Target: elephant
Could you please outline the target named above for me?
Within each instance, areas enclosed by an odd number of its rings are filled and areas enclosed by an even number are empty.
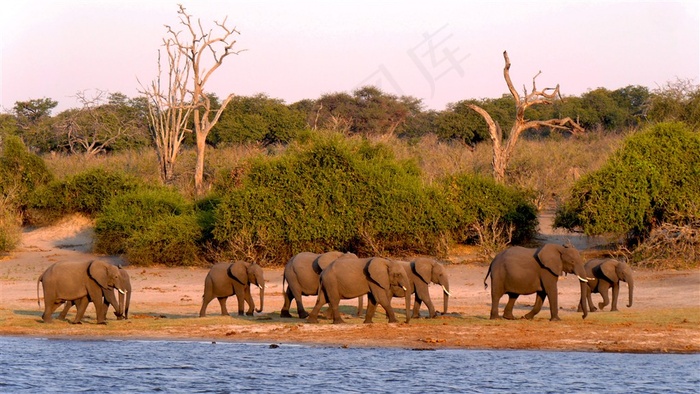
[[[303,305],[302,296],[318,295],[320,274],[325,268],[338,258],[343,256],[350,257],[358,257],[354,254],[335,251],[325,253],[319,254],[308,252],[302,252],[297,254],[290,259],[285,266],[283,277],[283,288],[286,281],[288,287],[283,292],[284,300],[284,304],[280,312],[280,317],[292,317],[289,311],[292,301],[295,299],[299,318],[305,318],[309,316]],[[362,309],[360,304],[358,311]]]
[[[609,304],[608,288],[612,287],[612,302],[611,311],[618,311],[617,304],[620,287],[620,281],[628,282],[629,302],[627,307],[631,307],[633,303],[634,280],[632,270],[626,263],[611,259],[594,259],[587,261],[584,267],[588,276],[592,278],[588,283],[586,294],[588,302],[590,306],[590,311],[597,311],[592,301],[591,293],[600,293],[604,302],[597,304],[601,310]]]
[[[444,266],[440,264],[432,258],[421,257],[409,262],[401,262],[408,275],[410,284],[409,291],[415,295],[412,314],[412,318],[419,318],[420,314],[419,310],[422,302],[424,302],[428,309],[430,318],[435,318],[437,313],[430,297],[429,290],[429,284],[434,283],[440,285],[443,291],[443,314],[447,314],[449,295],[449,280]]]
[[[119,299],[118,304],[114,304],[115,311],[114,313],[118,320],[128,319],[128,315],[132,289],[130,279],[127,270],[126,270],[119,266],[119,271],[122,281],[124,293],[119,292]],[[64,320],[69,310],[73,305],[77,305],[76,301],[67,301],[63,310],[58,317],[60,320]],[[105,314],[110,304],[108,295],[104,294],[107,290],[103,290],[103,300],[106,307],[104,310]],[[90,302],[89,298],[87,302]]]
[[[340,315],[339,306],[340,299],[350,299],[368,295],[368,306],[364,323],[371,323],[378,303],[385,309],[390,323],[397,322],[396,316],[390,304],[392,296],[397,292],[396,288],[401,288],[405,294],[406,314],[406,323],[410,322],[410,304],[409,279],[403,267],[397,262],[382,258],[374,257],[368,258],[344,257],[336,260],[320,273],[320,286],[316,304],[306,320],[311,323],[318,323],[317,318],[322,306],[328,303],[332,314],[334,324],[345,323]]]
[[[489,288],[485,281],[491,274],[491,308],[490,319],[499,319],[498,307],[500,298],[506,293],[510,297],[504,310],[503,319],[514,319],[512,312],[515,302],[519,295],[526,295],[536,293],[536,300],[533,309],[523,317],[531,320],[540,310],[545,298],[549,297],[551,321],[558,321],[558,293],[557,284],[559,277],[563,272],[575,274],[579,278],[581,291],[580,299],[584,320],[588,313],[586,302],[587,279],[583,261],[579,252],[575,247],[568,245],[546,244],[539,248],[528,248],[517,246],[511,247],[499,253],[493,260],[490,265],[484,281],[485,288]]]
[[[102,260],[94,260],[85,262],[78,262],[72,261],[55,263],[47,268],[37,280],[37,295],[39,306],[41,306],[39,296],[39,284],[42,284],[45,304],[42,318],[44,322],[48,323],[52,321],[52,314],[61,304],[67,301],[74,301],[78,309],[73,323],[79,325],[90,300],[95,304],[97,324],[106,324],[107,307],[103,301],[103,297],[119,309],[119,304],[114,295],[114,290],[124,293],[124,286],[118,267]]]
[[[203,300],[199,316],[206,317],[206,309],[208,305],[214,298],[218,298],[221,308],[221,315],[225,316],[229,315],[226,306],[227,298],[234,295],[237,297],[238,305],[238,315],[244,315],[244,300],[248,305],[248,309],[246,315],[252,316],[255,306],[251,293],[250,284],[258,285],[260,292],[260,308],[254,311],[259,313],[263,310],[265,283],[262,267],[256,263],[252,263],[243,261],[235,261],[231,263],[217,263],[212,266],[205,279],[205,283],[203,296]]]

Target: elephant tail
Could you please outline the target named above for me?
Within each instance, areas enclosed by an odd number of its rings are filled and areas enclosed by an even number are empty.
[[[40,298],[40,293],[39,286],[42,281],[43,281],[43,274],[38,278],[37,283],[37,302],[39,307],[41,307]]]
[[[486,281],[491,274],[491,269],[492,265],[489,265],[489,268],[483,282],[485,287],[484,286],[485,290],[488,289],[488,285]]]

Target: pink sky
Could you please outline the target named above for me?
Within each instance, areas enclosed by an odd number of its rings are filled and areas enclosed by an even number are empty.
[[[615,89],[629,85],[643,85],[652,89],[678,78],[700,82],[700,6],[695,1],[592,1],[470,2],[462,1],[312,1],[181,1],[188,11],[208,26],[225,16],[240,32],[237,47],[246,51],[228,59],[206,87],[220,96],[264,93],[289,103],[334,92],[349,92],[365,84],[377,84],[384,92],[421,98],[427,108],[442,110],[446,104],[469,98],[496,97],[508,92],[503,77],[503,49],[508,51],[512,64],[511,75],[516,88],[531,87],[532,78],[539,70],[538,88],[560,85],[564,95],[578,95],[598,87]],[[0,112],[9,112],[15,102],[45,97],[59,101],[58,111],[80,106],[75,98],[77,92],[109,91],[138,96],[138,79],[147,83],[156,77],[157,51],[165,34],[164,24],[177,24],[177,2],[155,1],[27,0],[4,5],[0,20],[2,34]]]

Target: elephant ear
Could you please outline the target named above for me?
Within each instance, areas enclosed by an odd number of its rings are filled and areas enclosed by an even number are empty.
[[[389,288],[390,284],[388,268],[387,261],[383,259],[379,258],[373,258],[368,264],[367,268],[367,272],[371,280],[377,284],[382,288],[386,290]]]
[[[607,260],[599,266],[600,267],[600,271],[605,278],[609,281],[614,283],[619,281],[618,273],[617,272],[617,268],[620,264],[615,261],[611,260]]]
[[[102,288],[107,289],[109,288],[109,277],[107,263],[97,260],[99,261],[92,261],[88,266],[88,273],[89,277],[96,281]]]
[[[433,267],[433,262],[428,259],[421,258],[415,260],[412,265],[413,271],[419,278],[427,284],[429,284],[431,280]]]
[[[228,276],[233,279],[242,284],[247,284],[247,264],[242,261],[236,261],[229,265],[227,270]]]
[[[560,249],[559,245],[552,244],[546,244],[538,250],[535,254],[541,265],[547,269],[551,272],[556,276],[560,276],[563,270],[563,266]]]

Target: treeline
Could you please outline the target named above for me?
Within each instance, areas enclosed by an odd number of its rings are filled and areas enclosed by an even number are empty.
[[[556,225],[591,235],[622,237],[625,248],[646,251],[631,258],[696,264],[700,258],[700,149],[698,87],[678,83],[654,92],[636,86],[610,92],[602,88],[539,110],[530,117],[570,116],[588,128],[589,133],[573,138],[527,138],[520,143],[527,144],[514,159],[505,185],[495,183],[488,174],[489,146],[482,143],[487,125],[461,101],[440,112],[421,110],[419,100],[392,96],[373,88],[362,88],[350,94],[333,94],[288,105],[263,95],[235,98],[208,137],[213,149],[207,160],[209,193],[194,199],[179,183],[165,186],[159,181],[156,158],[148,132],[143,101],[112,93],[103,100],[85,100],[85,107],[50,116],[57,103],[47,98],[16,104],[14,112],[0,117],[0,251],[9,251],[16,245],[23,225],[43,225],[77,212],[96,219],[95,252],[124,255],[131,264],[194,265],[230,258],[254,260],[264,264],[280,264],[299,251],[349,250],[362,255],[392,255],[427,254],[444,257],[455,244],[479,245],[486,259],[508,244],[527,244],[536,233],[538,208],[547,203],[557,203]],[[475,101],[507,130],[514,104],[507,97]],[[74,171],[55,171],[57,161],[67,162],[77,157]],[[666,241],[666,245],[642,248],[646,239]],[[551,114],[571,105],[575,112]],[[241,158],[241,147],[251,151]],[[186,148],[180,160],[188,161]],[[441,170],[430,173],[430,165]]]
[[[489,138],[485,121],[467,105],[476,104],[487,111],[503,130],[509,130],[515,116],[513,96],[505,95],[499,98],[469,99],[450,104],[442,111],[426,110],[419,99],[408,96],[397,97],[368,85],[349,93],[326,94],[317,99],[308,99],[290,104],[263,94],[252,96],[237,96],[226,108],[207,140],[210,145],[219,147],[252,142],[265,144],[290,143],[304,130],[329,130],[351,135],[393,135],[408,141],[432,134],[442,141],[457,141],[473,147]],[[78,96],[84,107],[71,109],[52,116],[52,111],[59,103],[49,98],[17,102],[10,113],[0,115],[0,130],[6,133],[20,135],[25,143],[33,152],[42,153],[55,152],[96,154],[152,146],[144,97],[129,98],[120,93],[99,93],[94,97]],[[528,109],[527,118],[534,120],[571,117],[587,130],[617,133],[644,125],[661,121],[681,121],[693,128],[700,126],[700,87],[688,81],[679,80],[653,90],[643,86],[633,85],[614,90],[599,88],[577,96],[567,96],[550,106],[536,106]],[[194,139],[190,138],[184,143],[194,145]],[[216,106],[219,101],[216,96],[211,96]]]

